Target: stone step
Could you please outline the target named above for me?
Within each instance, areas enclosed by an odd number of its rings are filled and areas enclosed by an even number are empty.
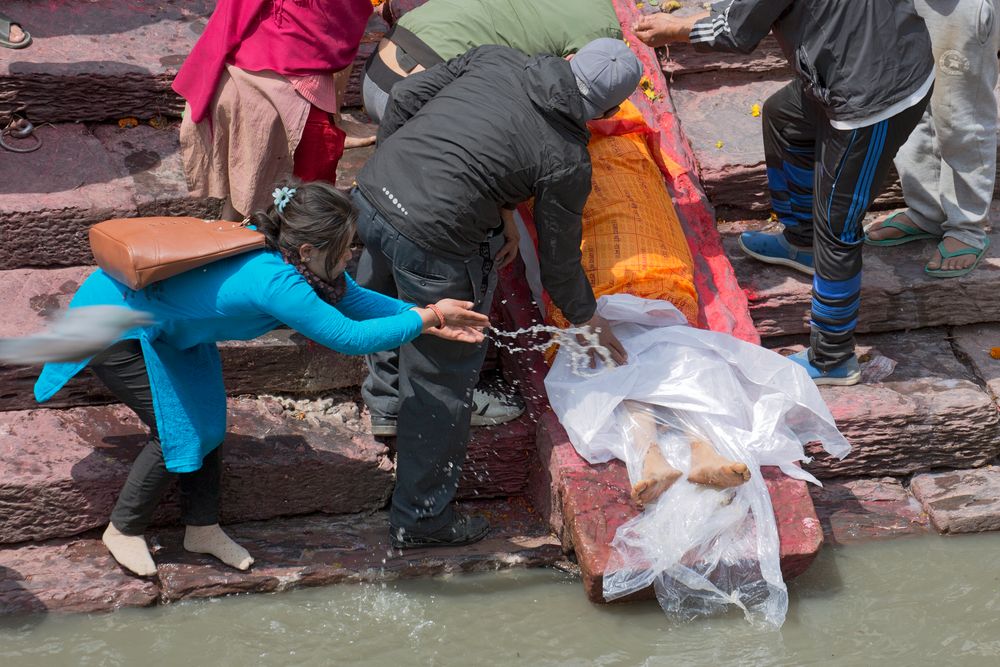
[[[624,464],[618,461],[591,466],[577,454],[554,414],[550,411],[539,421],[537,445],[541,463],[535,470],[531,481],[532,499],[541,514],[548,517],[553,532],[560,536],[564,549],[575,551],[588,598],[594,602],[603,603],[603,579],[611,552],[610,544],[619,527],[639,513],[630,498],[630,486]],[[780,541],[780,557],[783,576],[790,580],[806,570],[818,553],[823,541],[823,533],[805,483],[786,476],[776,469],[765,468],[763,471],[774,509]],[[628,600],[653,598],[655,592],[650,588],[632,596]]]
[[[760,117],[752,115],[753,105],[762,105],[767,98],[788,82],[788,76],[774,77],[770,74],[754,74],[735,78],[726,72],[710,71],[695,77],[684,77],[671,84],[671,92],[683,130],[693,149],[699,168],[699,176],[719,218],[731,219],[749,215],[766,217],[770,211]],[[896,171],[891,170],[883,192],[873,204],[873,208],[880,209],[903,205]]]
[[[926,241],[891,247],[864,247],[861,306],[858,323],[858,332],[893,331],[945,325],[961,325],[1000,321],[1000,302],[995,298],[1000,284],[1000,259],[990,251],[973,272],[959,279],[938,279],[925,275],[923,268],[934,252],[934,243]],[[764,338],[808,332],[808,313],[811,302],[811,277],[791,269],[762,263],[745,255],[739,248],[735,236],[723,242],[739,282],[746,294],[751,315],[760,334]],[[993,248],[1000,242],[1000,204],[994,202],[991,218],[995,230],[990,236]]]
[[[0,59],[0,117],[17,110],[36,122],[70,122],[115,120],[125,117],[148,119],[159,116],[180,117],[185,102],[169,88],[174,76],[201,34],[216,4],[214,0],[64,0],[44,3],[33,0],[11,0],[4,4],[4,12],[15,18],[33,35],[33,43],[29,49],[5,52]],[[360,106],[360,68],[385,31],[385,23],[373,16],[355,62],[356,67],[345,98],[346,106]]]
[[[969,533],[1000,530],[1000,469],[993,465],[975,470],[955,470],[915,476],[911,482],[911,490],[929,516],[932,524],[939,531],[950,534]]]
[[[928,533],[929,527],[928,516],[921,505],[909,492],[898,479],[890,477],[876,478],[844,479],[825,480],[822,487],[810,486],[810,492],[827,541],[832,544],[845,545],[876,539],[883,539]]]
[[[220,344],[227,390],[233,395],[271,393],[312,394],[359,386],[367,371],[362,357],[344,355],[312,342],[297,332],[280,328],[251,341],[227,341]],[[45,329],[47,318],[67,306],[81,281],[92,271],[94,267],[71,267],[59,269],[14,269],[0,272],[0,283],[5,287],[0,293],[0,312],[7,313],[0,321],[0,337],[19,337]],[[38,367],[0,365],[0,410],[27,410],[38,407],[33,398],[32,388],[38,373]],[[103,404],[115,401],[96,377],[86,370],[73,380],[48,403],[45,407],[66,407]]]
[[[744,54],[697,51],[690,43],[674,43],[668,48],[658,49],[662,69],[672,83],[682,78],[696,78],[700,75],[715,73],[725,74],[738,81],[742,76],[764,73],[772,75],[782,74],[790,78],[792,74],[792,69],[773,36],[768,35],[761,41],[756,50],[749,54]],[[704,11],[704,0],[679,0],[680,7],[673,14],[680,17]]]
[[[859,336],[858,353],[862,360],[883,356],[897,363],[891,374],[880,381],[866,380],[863,368],[863,383],[852,387],[820,387],[821,392],[841,431],[852,445],[851,454],[839,461],[828,456],[815,445],[807,446],[807,452],[816,458],[804,467],[820,479],[881,476],[906,477],[912,474],[944,468],[976,468],[993,461],[1000,453],[1000,418],[996,404],[971,369],[965,366],[953,353],[951,334],[947,329],[934,328],[915,331]],[[803,349],[801,345],[786,345],[775,348],[783,354]]]
[[[5,154],[0,166],[0,270],[28,267],[78,266],[93,263],[86,232],[92,224],[114,217],[173,216],[218,217],[221,201],[191,197],[188,191],[181,158],[177,122],[158,128],[145,124],[126,129],[115,125],[66,124],[40,127],[36,133],[44,141],[41,150],[26,154]],[[338,186],[348,188],[374,148],[367,147],[346,151],[338,168]],[[351,113],[352,119],[361,120],[363,116]]]
[[[388,545],[387,512],[332,516],[314,515],[229,525],[226,531],[249,550],[256,562],[248,572],[235,571],[213,559],[183,551],[181,530],[156,531],[150,540],[159,575],[153,580],[130,576],[114,562],[96,534],[70,539],[0,548],[0,614],[51,612],[103,612],[125,607],[139,607],[239,593],[264,593],[339,583],[380,583],[400,579],[525,567],[551,566],[563,558],[559,544],[536,513],[522,500],[471,503],[471,509],[484,514],[491,520],[492,532],[480,543],[464,547],[398,551]]]
[[[393,466],[387,446],[371,437],[366,419],[360,417],[343,426],[343,417],[320,418],[283,409],[275,399],[231,399],[225,448],[221,520],[226,523],[321,512],[339,514],[373,511],[385,506],[393,487]],[[132,412],[121,405],[66,409],[39,409],[0,413],[0,544],[45,540],[78,534],[105,524],[134,459],[146,440],[146,431]],[[474,429],[458,497],[471,499],[515,496],[525,491],[529,470],[528,462],[534,459],[534,427],[526,418],[500,427]],[[178,516],[177,493],[170,492],[153,519],[160,525],[176,522]]]

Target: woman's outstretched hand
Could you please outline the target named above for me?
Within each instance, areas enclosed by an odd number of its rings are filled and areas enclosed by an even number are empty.
[[[484,338],[483,329],[491,325],[487,315],[472,310],[474,303],[452,299],[443,299],[434,304],[437,309],[427,308],[417,309],[424,320],[424,332],[449,340],[471,343],[480,343]],[[437,311],[444,319],[444,326],[441,326]]]

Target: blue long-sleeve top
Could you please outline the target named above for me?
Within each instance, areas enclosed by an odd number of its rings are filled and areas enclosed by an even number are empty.
[[[188,472],[199,468],[203,457],[222,442],[226,426],[225,392],[217,342],[225,340],[249,340],[285,324],[324,346],[346,354],[364,354],[397,347],[416,338],[422,332],[422,319],[411,304],[359,287],[348,275],[345,295],[334,307],[321,299],[296,269],[272,251],[261,250],[216,262],[134,291],[116,281],[98,268],[80,287],[69,306],[118,305],[151,313],[156,321],[152,325],[127,332],[121,339],[138,339],[142,345],[151,387],[159,434],[167,467],[171,472]],[[50,398],[89,363],[90,359],[76,363],[46,364],[35,385],[35,398],[42,403]]]

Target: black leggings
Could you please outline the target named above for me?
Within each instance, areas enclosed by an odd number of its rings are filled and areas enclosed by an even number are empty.
[[[134,463],[111,516],[111,522],[122,533],[128,535],[140,535],[144,533],[161,498],[173,478],[177,478],[181,494],[182,521],[185,525],[202,526],[218,523],[221,472],[220,453],[221,445],[206,455],[199,470],[187,473],[171,473],[167,471],[160,445],[149,380],[141,345],[136,339],[118,342],[94,359],[90,367],[98,377],[119,400],[134,411],[150,430],[150,438]]]

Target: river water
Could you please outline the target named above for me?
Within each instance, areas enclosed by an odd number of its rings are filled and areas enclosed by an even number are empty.
[[[704,666],[730,665],[1000,665],[1000,534],[948,538],[932,536],[825,549],[812,568],[791,584],[788,620],[780,632],[756,632],[738,615],[683,624],[671,623],[653,602],[616,606],[595,606],[587,602],[577,579],[553,570],[513,571],[374,585],[349,585],[185,603],[153,609],[129,609],[106,615],[37,616],[0,620],[0,665],[137,665],[232,666],[259,665],[526,665],[530,666],[637,665]]]

